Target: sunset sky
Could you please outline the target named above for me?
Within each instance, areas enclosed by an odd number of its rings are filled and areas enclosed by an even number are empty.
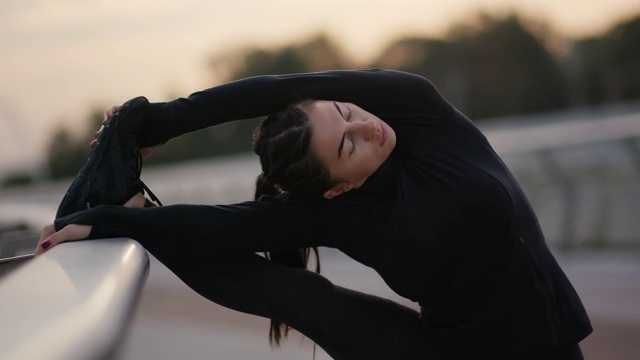
[[[41,158],[45,142],[53,129],[62,124],[82,126],[90,108],[120,103],[133,96],[144,95],[155,101],[165,100],[169,94],[184,95],[215,83],[207,68],[207,57],[247,46],[273,46],[301,40],[321,32],[327,33],[352,57],[363,62],[370,59],[393,39],[407,34],[439,36],[453,23],[464,21],[476,12],[502,13],[511,10],[539,19],[545,19],[555,31],[569,38],[600,34],[618,21],[640,14],[640,1],[633,0],[321,0],[1,0],[0,5],[0,177],[9,169]]]

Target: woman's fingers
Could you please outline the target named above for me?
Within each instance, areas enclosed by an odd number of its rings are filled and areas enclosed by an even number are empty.
[[[103,113],[103,119],[102,124],[100,128],[94,135],[94,139],[90,142],[89,147],[89,148],[93,149],[96,145],[97,144],[97,140],[101,134],[103,130],[105,125],[109,123],[110,119],[113,115],[118,109],[120,107],[116,106],[113,106],[109,108]]]
[[[104,125],[100,127],[100,128],[94,135],[94,139],[90,142],[89,147],[92,149],[97,145],[98,139],[102,132],[104,128]]]
[[[119,107],[117,106],[113,106],[109,108],[103,113],[103,125],[107,124],[109,121],[111,117],[117,111]]]
[[[56,233],[53,225],[47,225],[43,230],[41,234],[41,238],[35,250],[35,255],[38,255],[60,243],[70,241],[86,239],[90,234],[92,227],[87,225],[82,225],[72,224],[66,226]]]
[[[51,243],[50,239],[55,233],[55,228],[53,224],[45,226],[41,232],[41,236],[34,252],[36,256],[43,252],[47,249],[51,247],[52,243]]]
[[[55,233],[55,228],[53,224],[48,224],[50,225],[45,226],[41,232],[40,236],[39,241],[40,242],[48,237],[54,233]]]
[[[102,132],[104,128],[104,125],[102,125],[96,133],[95,131],[94,138],[94,139],[98,139],[98,138]]]

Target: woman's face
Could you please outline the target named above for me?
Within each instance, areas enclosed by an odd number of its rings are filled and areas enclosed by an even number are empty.
[[[311,149],[338,184],[324,194],[324,198],[332,198],[344,192],[360,187],[382,164],[390,155],[396,144],[396,134],[389,125],[374,115],[353,104],[330,101],[313,101],[303,106],[303,110],[307,113],[312,130]]]

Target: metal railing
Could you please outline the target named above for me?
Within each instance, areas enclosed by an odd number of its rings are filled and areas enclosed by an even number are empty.
[[[31,259],[0,280],[0,359],[9,360],[62,360],[115,359],[117,355],[148,273],[149,261],[146,251],[135,241],[123,238],[62,243],[38,257]]]
[[[550,222],[557,224],[555,232],[545,230],[552,234],[551,238],[561,250],[570,250],[578,244],[586,242],[600,247],[609,246],[614,242],[639,245],[640,238],[631,239],[628,234],[623,236],[628,238],[621,242],[615,232],[621,232],[610,224],[614,212],[619,220],[640,212],[640,111],[624,114],[609,114],[587,118],[577,116],[574,120],[542,123],[533,120],[529,126],[489,129],[485,131],[495,150],[503,157],[530,197],[537,214],[545,220],[554,217]],[[620,211],[623,187],[631,197],[625,207],[628,211]],[[557,203],[556,209],[550,209],[549,202]],[[554,193],[553,197],[549,195],[551,189]]]

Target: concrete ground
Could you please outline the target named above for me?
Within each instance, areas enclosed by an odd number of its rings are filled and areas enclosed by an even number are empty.
[[[280,349],[270,349],[267,342],[268,321],[229,310],[207,301],[189,289],[161,264],[152,259],[151,272],[120,358],[125,360],[144,359],[203,359],[227,360],[256,359],[313,359],[313,343],[295,333]],[[640,253],[578,251],[570,254],[559,255],[558,259],[581,296],[594,325],[594,333],[580,344],[587,360],[635,360],[640,358]],[[371,270],[361,266],[333,251],[327,250],[323,254],[323,273],[335,282],[355,289],[388,297],[408,305],[414,306],[391,292]],[[315,358],[319,360],[331,359],[318,347]]]

